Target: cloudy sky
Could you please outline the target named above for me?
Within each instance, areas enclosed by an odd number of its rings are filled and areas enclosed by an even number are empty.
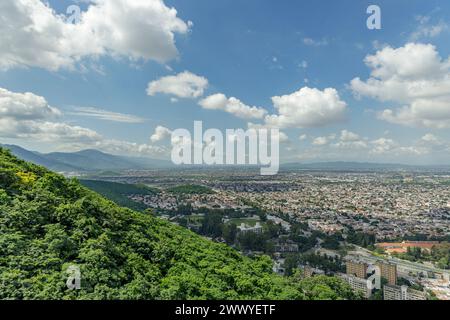
[[[159,158],[169,158],[171,131],[178,128],[192,129],[194,120],[203,120],[204,126],[224,130],[228,128],[277,127],[283,132],[280,153],[283,161],[306,162],[340,160],[440,164],[450,164],[450,2],[433,0],[377,0],[381,10],[382,30],[370,30],[366,27],[367,7],[375,1],[275,0],[197,0],[193,1],[171,0],[72,0],[1,0],[0,5],[0,142],[17,144],[38,151],[70,151],[92,148],[116,154],[137,155]]]

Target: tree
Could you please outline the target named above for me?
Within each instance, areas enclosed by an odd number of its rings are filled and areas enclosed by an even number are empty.
[[[271,238],[276,238],[282,231],[282,227],[278,224],[277,224],[272,221],[268,221],[266,224],[266,227],[268,235]]]
[[[238,229],[237,231],[237,226],[235,223],[232,223],[228,224],[224,224],[222,230],[222,236],[225,240],[227,244],[233,244],[236,240]]]
[[[353,291],[348,284],[337,278],[320,275],[317,276],[306,278],[300,281],[300,286],[306,294],[307,299],[314,300],[330,300],[353,299],[357,299],[359,298]]]
[[[213,237],[220,237],[222,234],[222,224],[223,226],[222,218],[222,214],[214,211],[206,214],[205,214],[200,231],[201,234]]]
[[[284,267],[285,271],[285,275],[290,276],[292,276],[298,267],[299,263],[299,256],[296,254],[288,254],[285,259]]]
[[[243,250],[264,251],[266,247],[267,238],[265,234],[259,234],[252,232],[248,232],[246,233],[239,233],[237,238],[240,245]]]

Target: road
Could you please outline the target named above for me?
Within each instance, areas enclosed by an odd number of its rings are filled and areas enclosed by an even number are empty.
[[[369,262],[376,262],[376,260],[382,259],[389,262],[397,265],[399,270],[400,269],[417,272],[422,272],[427,273],[429,272],[442,274],[446,273],[450,273],[450,271],[448,270],[441,269],[430,266],[425,265],[421,263],[413,262],[396,258],[381,258],[374,255],[368,250],[359,246],[355,246],[355,250],[351,251],[348,255],[355,255],[359,257],[363,260],[367,260]]]

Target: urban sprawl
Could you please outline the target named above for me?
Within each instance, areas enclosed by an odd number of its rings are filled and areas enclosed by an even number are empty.
[[[376,172],[304,171],[298,170],[284,171],[274,177],[260,176],[257,171],[225,168],[211,170],[130,171],[125,174],[89,178],[149,187],[146,192],[128,194],[126,198],[144,206],[151,213],[192,230],[216,241],[225,243],[250,256],[266,254],[272,257],[274,271],[281,274],[308,277],[323,274],[339,275],[366,299],[402,300],[450,299],[449,273],[450,265],[450,174],[439,172]]]

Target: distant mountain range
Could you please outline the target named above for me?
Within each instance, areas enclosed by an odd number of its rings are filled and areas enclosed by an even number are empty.
[[[119,156],[109,154],[96,150],[89,149],[76,152],[65,152],[41,153],[34,151],[30,151],[16,145],[0,145],[10,150],[16,156],[24,160],[40,165],[44,166],[51,170],[61,172],[85,172],[102,171],[129,170],[133,169],[140,170],[160,168],[167,168],[173,165],[168,161],[146,158]]]
[[[16,145],[0,145],[1,146],[10,149],[13,154],[22,159],[36,164],[44,166],[51,170],[61,172],[88,172],[111,171],[137,170],[161,169],[174,167],[174,165],[169,161],[140,157],[132,157],[112,155],[96,150],[89,149],[76,152],[65,152],[41,153],[34,151],[30,151]],[[450,172],[450,166],[421,166],[415,165],[374,163],[352,162],[338,162],[298,163],[289,163],[281,164],[280,170],[307,170],[330,171],[433,171],[441,171]],[[181,166],[180,169],[195,168],[199,169],[228,168],[230,167],[218,166],[213,167],[200,165],[198,166]],[[244,169],[249,168],[249,166],[239,166],[240,169]],[[259,166],[250,166],[254,169]]]
[[[334,162],[303,163],[290,163],[282,164],[281,168],[285,170],[309,170],[352,171],[403,171],[401,170],[410,171],[450,171],[450,166],[442,165],[431,165],[427,166],[423,165],[413,165],[389,163],[380,163],[336,161]]]

